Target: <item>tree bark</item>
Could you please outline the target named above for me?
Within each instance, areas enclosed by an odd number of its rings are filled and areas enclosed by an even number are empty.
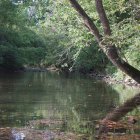
[[[98,29],[92,20],[87,14],[84,10],[76,0],[69,0],[71,4],[79,14],[82,18],[84,22],[84,23],[89,30],[95,37],[99,45],[104,52],[112,63],[118,68],[133,79],[137,82],[140,83],[140,71],[132,66],[126,62],[118,55],[117,48],[113,45],[106,44],[102,42],[102,35],[100,34]],[[104,34],[109,36],[111,35],[111,31],[110,27],[109,22],[106,15],[102,2],[102,0],[95,0],[96,8],[99,15],[100,20],[103,26],[104,32]]]
[[[79,4],[76,0],[69,0],[72,5],[76,10],[82,18],[86,27],[88,28],[92,35],[94,35],[98,43],[99,43],[102,36],[103,35],[100,35],[98,28],[96,26],[92,21],[92,20],[87,14],[84,10]]]
[[[100,19],[103,26],[104,32],[104,34],[110,36],[111,35],[111,31],[108,19],[103,6],[102,0],[95,0],[96,8]]]

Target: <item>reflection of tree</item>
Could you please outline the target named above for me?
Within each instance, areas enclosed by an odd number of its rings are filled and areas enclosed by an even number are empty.
[[[56,95],[57,102],[59,107],[62,106],[62,108],[60,111],[61,115],[65,118],[65,114],[64,110],[67,110],[68,120],[66,118],[67,124],[67,129],[71,131],[82,132],[82,133],[93,132],[93,127],[95,126],[95,122],[94,121],[103,117],[114,104],[118,103],[119,99],[119,97],[117,93],[109,86],[103,83],[93,82],[92,80],[86,79],[77,79],[79,78],[72,79],[72,77],[68,77],[65,79],[61,79],[59,82],[59,90],[63,92],[60,93],[59,91]]]
[[[102,121],[99,128],[98,136],[102,134],[102,133],[106,131],[107,126],[107,122],[110,121],[118,122],[116,121],[118,121],[123,117],[129,112],[136,108],[140,105],[140,93],[138,94],[132,98],[128,100],[122,105],[121,106],[116,108],[105,117]]]
[[[38,119],[38,117],[46,118],[50,118],[63,119],[67,121],[70,129],[76,128],[73,130],[84,129],[83,125],[88,121],[100,119],[103,115],[104,117],[109,108],[119,101],[119,97],[117,93],[110,87],[103,83],[98,82],[90,79],[79,76],[66,75],[60,75],[49,73],[34,73],[30,73],[19,74],[11,75],[7,75],[7,78],[5,75],[1,75],[0,79],[0,83],[4,84],[0,89],[1,96],[0,100],[2,103],[0,106],[1,109],[6,111],[1,114],[2,117],[7,112],[8,116],[12,115],[12,122],[8,117],[3,119],[7,120],[5,121],[10,120],[8,123],[16,124],[16,119],[19,119],[21,121],[32,119],[32,116]]]
[[[67,75],[67,77],[63,75],[59,75],[50,73],[34,73],[29,73],[19,74],[13,75],[7,75],[7,78],[5,75],[1,75],[0,79],[0,83],[4,84],[0,88],[0,102],[1,100],[0,108],[5,111],[1,114],[0,121],[4,125],[5,123],[14,125],[20,122],[16,122],[16,120],[23,122],[34,119],[40,119],[44,118],[57,119],[64,120],[64,125],[62,126],[62,130],[73,130],[76,132],[84,133],[91,132],[90,135],[94,131],[93,129],[95,125],[94,121],[102,118],[114,105],[118,104],[119,98],[119,94],[111,87],[103,83],[84,78],[85,77],[77,76]],[[7,113],[7,117],[3,118],[1,117]],[[9,120],[8,116],[12,117]]]

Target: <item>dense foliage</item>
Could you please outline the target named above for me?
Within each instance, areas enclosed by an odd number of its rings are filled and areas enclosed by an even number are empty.
[[[0,66],[6,68],[11,69],[15,69],[20,68],[24,66],[34,66],[45,67],[49,66],[53,64],[58,67],[64,70],[77,71],[86,73],[92,71],[105,71],[108,73],[113,73],[117,70],[108,61],[106,57],[98,47],[96,42],[92,35],[88,32],[86,28],[84,27],[83,22],[80,18],[67,0],[48,0],[50,1],[44,0],[36,1],[28,0],[30,1],[22,0],[18,1],[14,0],[4,0],[0,2]],[[134,66],[140,70],[140,45],[140,31],[140,24],[139,26],[140,19],[139,15],[140,11],[140,2],[136,0],[113,0],[115,1],[108,0],[104,0],[104,4],[107,15],[109,19],[113,34],[111,37],[105,37],[104,40],[111,43],[115,44],[118,48],[119,54],[126,60]],[[102,30],[101,24],[99,20],[97,12],[96,12],[94,0],[80,0],[79,2],[94,21],[99,29]]]
[[[139,12],[139,2],[137,1],[123,1],[125,0],[114,1],[106,0],[105,2],[104,0],[104,5],[107,12],[107,17],[108,15],[113,34],[112,36],[108,38],[106,36],[104,39],[105,41],[114,44],[118,47],[119,54],[130,63],[134,66],[139,69],[139,62],[140,58],[139,53],[139,16],[138,18]],[[83,24],[83,22],[76,12],[70,5],[67,0],[64,0],[60,1],[56,1],[55,4],[55,8],[51,8],[53,9],[53,17],[51,17],[51,24],[49,24],[55,28],[55,32],[62,33],[63,30],[67,37],[69,37],[70,41],[74,47],[75,47],[79,48],[76,54],[76,58],[80,56],[80,53],[83,47],[84,49],[88,48],[95,41],[93,37],[88,33]],[[102,30],[102,27],[98,17],[98,15],[95,8],[95,4],[93,0],[87,1],[81,0],[79,2],[88,14],[94,21],[99,29]],[[101,58],[97,50],[97,52],[93,51],[92,54],[97,54],[98,58]],[[112,71],[113,67],[111,65],[110,69],[107,65],[107,71]],[[133,56],[129,54],[134,54]],[[100,62],[99,60],[96,64]],[[94,48],[96,47],[94,44]],[[74,59],[75,61],[78,59]],[[83,62],[81,65],[83,66]],[[91,59],[94,60],[96,59]]]
[[[45,42],[41,36],[35,32],[35,30],[32,25],[33,25],[32,21],[29,20],[27,14],[27,7],[24,5],[16,5],[10,1],[9,0],[5,0],[0,2],[0,51],[0,66],[5,69],[12,70],[16,70],[20,69],[24,67],[24,65],[30,66],[34,65],[39,66],[41,62],[41,60],[45,58],[46,52]]]

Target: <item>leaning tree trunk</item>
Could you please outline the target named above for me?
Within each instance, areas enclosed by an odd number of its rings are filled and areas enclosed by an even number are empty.
[[[99,45],[104,52],[112,63],[118,68],[133,79],[137,82],[140,83],[140,71],[132,66],[126,62],[118,55],[117,48],[116,49],[115,45],[111,45],[103,43],[102,39],[102,35],[100,34],[98,29],[92,20],[87,14],[84,10],[79,4],[76,0],[69,0],[72,5],[78,13],[79,13],[83,20],[85,25],[89,30],[95,37]],[[110,36],[111,35],[111,31],[110,27],[109,22],[106,15],[102,2],[102,0],[95,0],[96,8],[99,15],[100,20],[103,26],[104,31],[104,35]]]

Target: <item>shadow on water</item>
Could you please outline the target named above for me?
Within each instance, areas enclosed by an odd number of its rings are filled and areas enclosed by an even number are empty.
[[[37,135],[36,131],[43,130],[47,131],[46,138],[50,133],[48,135],[48,130],[51,130],[51,134],[53,133],[54,137],[58,137],[58,132],[60,137],[64,132],[78,134],[78,137],[70,136],[72,140],[77,140],[83,137],[83,139],[94,139],[95,129],[97,122],[104,117],[119,104],[120,97],[117,91],[112,88],[113,87],[105,84],[105,83],[84,77],[85,76],[71,75],[60,75],[55,73],[41,72],[29,72],[27,73],[16,73],[12,75],[10,74],[0,74],[0,114],[1,112],[0,121],[0,126],[3,127],[19,128],[24,128],[23,132],[27,133],[26,128],[31,134],[33,133]],[[63,136],[59,139],[65,140]],[[28,136],[32,137],[33,135]]]

